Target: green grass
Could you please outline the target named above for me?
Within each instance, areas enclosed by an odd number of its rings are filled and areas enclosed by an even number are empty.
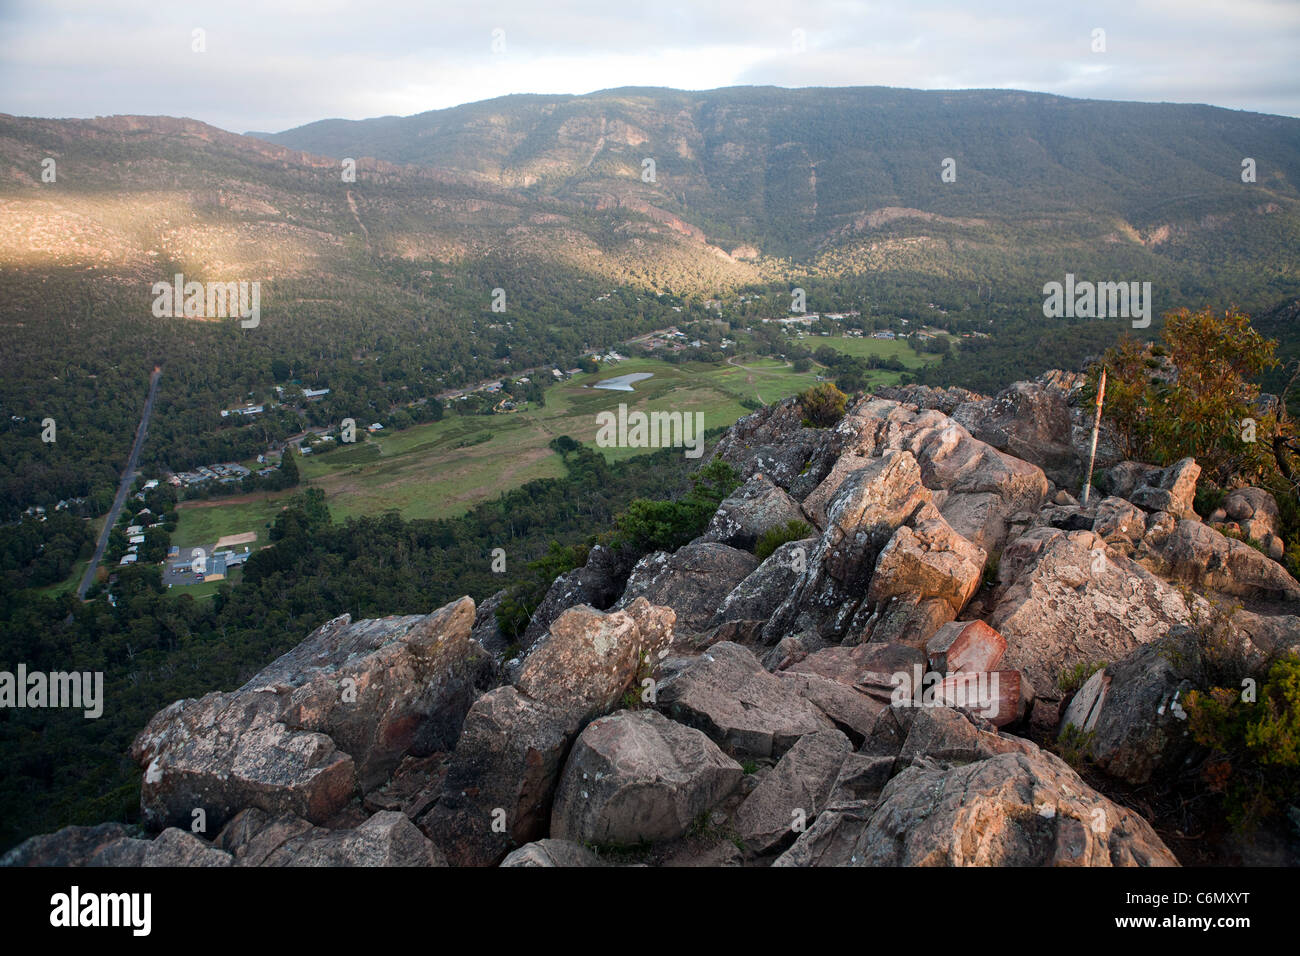
[[[177,508],[178,521],[176,532],[171,535],[171,543],[185,553],[187,548],[211,546],[223,536],[251,532],[258,533],[258,540],[249,547],[256,548],[266,544],[268,527],[283,506],[284,494],[270,498],[259,495],[254,500],[246,501],[243,495],[236,501],[218,499],[183,502]]]
[[[512,414],[460,416],[450,412],[442,421],[373,435],[357,445],[298,460],[305,483],[324,489],[327,503],[337,519],[395,510],[407,519],[451,517],[530,480],[563,476],[563,465],[547,444],[564,433],[595,449],[596,415],[625,403],[630,410],[702,413],[705,430],[727,426],[749,412],[742,401],[775,402],[812,386],[826,370],[815,364],[808,372],[796,373],[790,363],[771,358],[675,364],[652,358],[635,358],[547,387],[545,408],[532,405]],[[211,543],[224,535],[257,530],[260,544],[266,544],[265,531],[289,493],[282,493],[270,499],[182,506],[174,543],[184,548]],[[814,349],[824,344],[857,355],[896,355],[913,368],[932,358],[915,356],[904,342],[813,336],[803,341]],[[637,372],[652,372],[654,377],[635,383],[633,393],[590,388],[605,379]],[[654,449],[604,448],[600,450],[611,463]],[[898,374],[877,370],[872,380],[884,385],[897,380]]]

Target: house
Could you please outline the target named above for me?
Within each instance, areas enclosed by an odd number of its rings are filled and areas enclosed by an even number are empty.
[[[132,525],[125,528],[125,533],[129,536],[142,534],[144,528],[140,525]]]
[[[158,487],[159,483],[158,479],[149,479],[143,486],[143,490],[148,491]]]
[[[259,414],[264,411],[264,405],[254,405],[250,404],[242,407],[221,410],[221,417],[225,418],[235,414],[249,416]]]
[[[368,431],[372,433],[383,430],[384,426],[380,423],[373,423],[368,426]]]
[[[129,544],[134,545],[139,545],[145,543],[145,536],[140,532],[129,537]]]
[[[324,388],[322,389],[303,389],[303,396],[309,400],[319,398],[330,393],[330,388]]]
[[[133,553],[130,553],[123,556],[119,561],[119,565],[122,566],[133,564],[137,562],[137,555]]]

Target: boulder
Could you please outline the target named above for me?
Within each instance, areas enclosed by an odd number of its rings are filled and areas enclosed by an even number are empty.
[[[92,827],[70,826],[55,832],[30,838],[0,857],[0,867],[40,866],[47,867],[228,867],[232,862],[229,854],[211,845],[188,831],[172,827],[164,830],[153,840],[139,837],[136,830],[113,822]]]
[[[626,845],[668,841],[685,834],[699,815],[711,809],[738,785],[743,770],[701,732],[672,721],[655,711],[623,711],[594,721],[579,735],[566,764],[556,794],[551,823],[552,836],[586,844]]]
[[[882,387],[874,392],[876,396],[912,406],[922,410],[937,410],[951,417],[957,408],[964,404],[978,402],[986,397],[963,387],[936,387],[920,384],[903,385]]]
[[[1162,575],[1201,590],[1209,590],[1232,596],[1257,600],[1289,602],[1300,601],[1300,584],[1282,566],[1248,544],[1225,536],[1208,525],[1194,520],[1179,520],[1171,533],[1162,537],[1148,534],[1141,552],[1142,562]]]
[[[583,605],[564,611],[552,624],[548,634],[538,642],[524,660],[513,682],[517,689],[535,701],[551,705],[579,724],[614,708],[629,688],[639,689],[641,679],[648,678],[655,665],[666,655],[673,640],[674,611],[670,608],[651,605],[644,597],[637,597],[620,610],[605,613]]]
[[[1033,744],[1019,738],[998,733],[996,727],[973,712],[940,705],[913,707],[912,718],[895,764],[896,772],[918,761],[931,765],[958,766],[1005,753],[1028,753],[1036,750]]]
[[[880,716],[888,704],[844,682],[810,673],[788,670],[776,672],[776,677],[832,720],[836,727],[857,744],[872,732]]]
[[[559,773],[573,741],[586,722],[613,709],[629,689],[638,688],[667,654],[673,639],[674,611],[637,598],[621,610],[606,613],[581,605],[561,613],[519,666],[513,684],[482,695],[470,709],[436,802],[420,820],[421,829],[445,852],[451,865],[495,866],[511,850],[545,835]]]
[[[833,730],[805,735],[787,752],[738,808],[731,824],[748,852],[761,854],[770,852],[786,842],[792,842],[824,808],[844,762],[853,749],[849,739],[842,733]]]
[[[1232,490],[1225,498],[1220,509],[1208,520],[1232,522],[1248,541],[1258,542],[1273,560],[1280,560],[1284,553],[1285,545],[1279,534],[1281,525],[1280,513],[1275,497],[1264,489],[1248,487]]]
[[[501,867],[594,867],[606,865],[594,853],[579,844],[568,841],[547,838],[530,843],[511,852],[501,863]]]
[[[963,404],[950,413],[953,420],[965,427],[973,437],[1015,457],[1039,466],[1050,480],[1059,485],[1077,486],[1082,463],[1072,444],[1072,420],[1065,392],[1034,382],[1018,382],[1004,389],[991,399]]]
[[[1091,525],[1091,530],[1106,543],[1107,547],[1121,554],[1132,556],[1138,549],[1146,533],[1147,515],[1139,508],[1123,498],[1111,496],[1098,501]]]
[[[556,619],[567,609],[581,605],[603,610],[609,608],[620,597],[632,563],[621,553],[599,544],[591,548],[584,566],[561,574],[554,580],[535,610],[524,632],[521,642],[524,649],[532,648],[545,634]]]
[[[775,676],[767,672],[749,651],[731,642],[721,642],[711,647],[693,664],[676,677],[660,685],[658,701],[674,719],[703,731],[725,750],[736,756],[779,757],[805,734],[834,728],[832,722],[815,706]]]
[[[1024,718],[1034,700],[1032,688],[1020,672],[1015,670],[959,672],[947,675],[938,685],[935,695],[936,703],[968,709],[998,727],[1018,722]]]
[[[848,800],[829,804],[805,832],[799,835],[794,844],[773,862],[773,867],[838,867],[852,865],[857,841],[874,811],[875,800]]]
[[[832,680],[859,691],[887,705],[894,699],[897,688],[904,682],[913,680],[913,675],[924,671],[925,658],[922,652],[913,647],[900,644],[878,642],[853,646],[829,647],[809,655],[788,667],[787,673],[813,675]]]
[[[510,685],[480,696],[468,713],[437,802],[419,821],[420,828],[442,850],[451,866],[496,866],[510,850],[546,835],[554,790],[568,748],[580,727],[579,716],[529,698]]]
[[[714,457],[732,465],[744,480],[759,472],[789,492],[797,500],[802,500],[824,476],[829,464],[809,467],[832,438],[829,430],[803,426],[803,411],[794,397],[766,407],[740,419],[725,432],[715,449]]]
[[[252,809],[242,812],[230,821],[216,840],[217,845],[231,854],[236,866],[373,867],[377,866],[430,867],[446,866],[446,861],[436,846],[401,812],[387,811],[374,814],[357,827],[332,830],[315,826],[288,813],[273,817],[259,810]]]
[[[867,592],[867,600],[873,611],[864,630],[864,639],[889,641],[922,647],[940,627],[956,618],[980,586],[986,557],[985,552],[955,532],[931,505],[918,512],[913,525],[900,527],[879,555]]]
[[[703,535],[696,540],[700,542],[714,542],[740,549],[752,551],[759,537],[768,530],[783,527],[792,521],[804,521],[804,514],[798,503],[787,492],[761,473],[757,473],[721,502]]]
[[[827,526],[809,560],[807,569],[774,614],[763,635],[772,644],[788,634],[810,629],[828,638],[844,636],[863,602],[876,559],[899,527],[911,520],[931,498],[929,492],[923,487],[917,461],[907,452],[874,459],[848,477],[830,505]]]
[[[1177,866],[1177,860],[1144,819],[1095,792],[1058,757],[1036,749],[1032,751],[1000,754],[973,763],[948,768],[912,766],[897,774],[883,790],[878,806],[859,835],[851,855],[856,866]]]
[[[917,461],[925,488],[935,493],[934,500],[951,526],[960,534],[986,550],[998,550],[1018,517],[1035,514],[1047,492],[1048,481],[1039,467],[1006,454],[972,437],[966,429],[939,411],[924,411],[875,397],[856,404],[836,428],[828,450],[835,449],[837,455],[818,488],[803,501],[805,511],[818,527],[826,528],[830,505],[848,476],[890,452],[908,451]]]
[[[34,836],[29,838],[0,856],[0,867],[78,867],[87,865],[105,847],[133,837],[135,831],[119,823],[104,823],[94,826],[67,826],[53,833]]]
[[[806,569],[817,542],[817,538],[807,538],[782,544],[753,571],[735,586],[720,604],[710,624],[713,629],[726,622],[745,620],[767,621],[793,588]]]
[[[1160,470],[1157,466],[1129,460],[1125,460],[1114,465],[1102,473],[1098,484],[1107,495],[1124,499],[1130,499],[1137,488],[1147,483],[1147,478]]]
[[[199,700],[177,701],[156,715],[133,744],[132,756],[146,768],[141,785],[141,820],[151,829],[188,824],[195,809],[203,811],[210,826],[219,827],[242,808],[257,807],[271,813],[291,812],[314,822],[326,822],[359,793],[354,758],[338,750],[331,738],[323,733],[289,729],[282,720],[283,699],[271,691],[208,694]]]
[[[1025,671],[1036,696],[1051,696],[1062,671],[1082,662],[1118,660],[1140,645],[1148,643],[1190,620],[1191,613],[1181,594],[1136,562],[1107,549],[1101,539],[1089,531],[1066,532],[1041,526],[1013,541],[1003,553],[999,574],[1003,585],[988,623],[1005,637],[1008,649],[1000,666]]]
[[[471,638],[489,654],[493,660],[501,662],[512,642],[501,630],[496,619],[496,613],[508,593],[507,589],[501,589],[482,602],[477,604],[474,622],[471,632]]]
[[[1001,634],[983,621],[977,620],[966,622],[954,621],[944,625],[926,644],[927,661],[931,670],[946,674],[957,671],[989,671],[995,669],[1006,651],[1006,641]]]
[[[1195,747],[1181,702],[1192,688],[1192,667],[1199,656],[1190,630],[1185,628],[1137,649],[1122,660],[1097,670],[1074,695],[1061,718],[1062,732],[1071,726],[1089,735],[1087,749],[1096,764],[1107,774],[1136,785],[1148,783],[1158,774],[1177,766]]]
[[[700,542],[686,545],[674,553],[655,552],[641,559],[634,567],[623,595],[615,607],[624,608],[639,598],[675,610],[677,626],[697,632],[706,631],[719,608],[730,592],[758,567],[758,561],[751,553],[713,542]]]
[[[1184,458],[1166,468],[1147,474],[1129,497],[1133,504],[1149,511],[1161,511],[1168,512],[1181,519],[1198,520],[1193,505],[1197,482],[1202,468],[1191,458]]]
[[[491,668],[488,654],[469,637],[476,611],[472,600],[464,598],[432,613],[355,622],[345,615],[322,626],[238,690],[174,703],[156,715],[133,743],[132,756],[146,770],[141,792],[142,817],[148,827],[188,826],[194,809],[204,809],[210,826],[219,827],[240,808],[257,807],[271,813],[290,812],[322,824],[361,790],[382,783],[404,756],[449,749],[457,737],[465,713]]]

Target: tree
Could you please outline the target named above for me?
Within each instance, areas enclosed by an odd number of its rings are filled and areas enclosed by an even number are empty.
[[[1164,465],[1184,457],[1195,457],[1208,479],[1223,487],[1234,479],[1261,484],[1277,474],[1270,437],[1277,431],[1277,414],[1259,407],[1260,391],[1250,379],[1279,363],[1273,354],[1277,343],[1263,337],[1251,327],[1249,316],[1232,307],[1220,315],[1208,308],[1195,312],[1185,309],[1166,314],[1163,332],[1165,347],[1145,346],[1126,338],[1105,354],[1108,379],[1105,413],[1120,434],[1128,454]],[[1095,395],[1095,372],[1091,390]]]
[[[299,470],[295,460],[297,456],[292,446],[286,446],[283,452],[279,470],[280,488],[289,488],[297,486],[300,480]]]

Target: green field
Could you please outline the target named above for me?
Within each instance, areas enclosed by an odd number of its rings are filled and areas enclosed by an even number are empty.
[[[548,387],[545,407],[530,406],[511,414],[461,416],[451,412],[440,422],[368,436],[366,442],[298,460],[305,483],[321,488],[336,519],[396,510],[406,519],[451,517],[533,479],[563,476],[563,464],[547,445],[556,436],[567,435],[594,448],[598,413],[626,404],[630,410],[702,413],[705,430],[728,426],[748,412],[741,400],[772,403],[813,385],[826,370],[816,364],[807,372],[797,374],[789,363],[769,358],[674,364],[657,359],[629,359]],[[267,528],[289,493],[181,504],[179,528],[172,541],[183,548],[213,542],[223,535],[254,531],[265,545]],[[854,338],[807,336],[800,342],[812,349],[827,345],[853,355],[897,356],[909,367],[917,367],[933,357],[917,357],[904,342]],[[635,383],[633,393],[590,388],[598,381],[638,372],[652,372],[654,377]],[[605,448],[600,451],[612,462],[641,453],[647,449]],[[873,384],[894,384],[901,374],[880,370],[871,372]]]

